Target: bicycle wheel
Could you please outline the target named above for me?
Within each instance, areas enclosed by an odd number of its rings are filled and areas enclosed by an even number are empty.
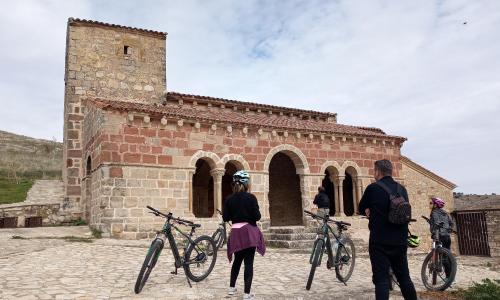
[[[205,235],[199,237],[192,242],[188,247],[186,251],[184,259],[185,259],[183,267],[188,278],[195,282],[198,282],[206,278],[210,274],[214,267],[216,261],[217,255],[217,248],[215,242],[211,237]]]
[[[444,291],[451,285],[455,278],[457,267],[456,260],[449,250],[442,248],[435,249],[437,255],[435,261],[433,259],[433,252],[429,253],[424,260],[421,271],[421,278],[424,285],[428,290],[433,291]],[[450,267],[450,273],[448,277],[446,275],[444,266],[443,262],[447,261],[448,260]]]
[[[155,239],[152,243],[149,249],[138,276],[136,282],[134,290],[135,293],[138,294],[141,292],[146,282],[147,281],[152,270],[155,266],[161,252],[163,248],[163,241],[159,239]]]
[[[354,268],[356,255],[355,250],[354,244],[350,238],[344,237],[342,240],[342,244],[339,244],[336,255],[335,260],[335,269],[336,275],[339,280],[344,283],[348,281],[352,274]]]
[[[306,290],[310,290],[314,276],[315,272],[317,266],[319,266],[324,249],[324,240],[320,239],[316,240],[316,241],[314,246],[312,255],[311,268],[307,282],[306,286]]]
[[[216,232],[212,235],[212,239],[214,240],[216,244],[216,248],[219,249],[223,246],[226,241],[226,237],[222,229],[220,228],[218,228]]]

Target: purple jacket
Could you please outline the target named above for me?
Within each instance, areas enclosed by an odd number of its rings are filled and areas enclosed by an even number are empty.
[[[228,260],[231,262],[234,253],[248,248],[255,247],[258,253],[263,256],[266,250],[263,235],[259,228],[250,224],[246,223],[237,223],[232,226],[231,233],[227,245],[227,250]]]

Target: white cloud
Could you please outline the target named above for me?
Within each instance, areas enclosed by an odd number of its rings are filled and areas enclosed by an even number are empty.
[[[153,29],[167,31],[167,78],[169,90],[318,110],[337,112],[341,123],[380,127],[389,133],[408,137],[402,153],[459,185],[458,191],[485,193],[500,192],[500,160],[496,156],[500,146],[500,63],[497,58],[500,48],[500,1],[428,1],[278,1],[78,1],[22,1],[8,3],[0,13],[0,44],[9,46],[0,49],[1,78],[0,85],[0,128],[37,137],[62,137],[62,110],[65,30],[67,17],[72,16]]]

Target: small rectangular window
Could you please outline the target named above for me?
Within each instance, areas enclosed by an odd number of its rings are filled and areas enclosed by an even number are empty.
[[[129,46],[125,45],[123,49],[124,50],[124,54],[127,55],[129,54]]]

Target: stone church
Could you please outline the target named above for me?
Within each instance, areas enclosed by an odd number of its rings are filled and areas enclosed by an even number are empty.
[[[319,185],[324,184],[331,199],[331,214],[354,224],[351,232],[366,232],[368,222],[355,214],[365,187],[373,181],[373,162],[385,158],[394,162],[396,179],[407,186],[415,215],[428,214],[428,198],[436,195],[447,200],[451,210],[455,185],[400,154],[406,138],[387,134],[382,129],[338,124],[336,113],[327,113],[167,91],[166,82],[166,33],[86,20],[70,18],[67,25],[64,116],[64,167],[65,196],[70,208],[108,236],[130,239],[145,238],[161,227],[162,220],[147,213],[146,205],[200,222],[207,231],[214,229],[218,221],[216,209],[222,207],[224,199],[230,192],[231,175],[237,170],[246,169],[251,175],[251,191],[257,196],[263,217],[261,224],[264,230],[286,226],[304,226],[309,223],[302,210],[312,208],[312,201]],[[427,225],[414,225],[416,233],[426,234]]]

